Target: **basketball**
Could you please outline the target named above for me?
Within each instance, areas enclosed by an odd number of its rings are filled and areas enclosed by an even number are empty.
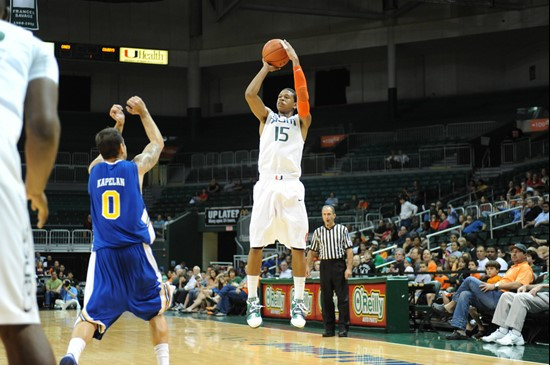
[[[288,63],[289,59],[287,54],[281,43],[283,41],[280,39],[272,39],[267,42],[264,46],[262,51],[262,55],[263,59],[271,65],[277,67],[282,67]]]

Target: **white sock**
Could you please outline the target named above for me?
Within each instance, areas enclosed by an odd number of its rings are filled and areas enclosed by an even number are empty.
[[[166,343],[157,344],[154,348],[156,354],[157,360],[157,364],[160,365],[169,365],[169,345]]]
[[[259,280],[259,276],[255,276],[247,275],[248,291],[248,299],[253,298],[257,298],[257,291]]]
[[[501,327],[497,330],[500,330],[498,331],[505,335],[508,333],[508,329],[504,327]]]
[[[166,343],[157,344],[154,348],[156,354],[157,360],[157,364],[160,365],[169,365],[169,345]]]
[[[78,363],[82,352],[86,346],[86,342],[83,339],[76,337],[70,340],[67,351],[67,354],[72,354],[74,357],[77,363]]]
[[[521,337],[522,335],[523,334],[519,331],[515,329],[511,329],[510,331],[513,335],[517,337]]]
[[[294,282],[294,299],[299,299],[303,300],[304,298],[305,278],[306,277],[295,277],[293,278]]]

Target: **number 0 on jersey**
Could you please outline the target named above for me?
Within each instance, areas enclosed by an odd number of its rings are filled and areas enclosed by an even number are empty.
[[[120,214],[120,194],[115,190],[106,190],[102,195],[102,214],[104,218],[112,220],[119,218]]]

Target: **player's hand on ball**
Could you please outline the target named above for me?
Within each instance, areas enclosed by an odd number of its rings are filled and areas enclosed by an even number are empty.
[[[122,106],[117,104],[114,104],[111,108],[109,114],[113,120],[115,120],[117,123],[124,124],[125,120],[124,110]]]
[[[266,60],[262,59],[263,65],[263,67],[267,69],[268,72],[280,71],[278,70],[282,69],[274,66],[273,66],[265,61]]]
[[[147,110],[145,104],[141,98],[137,96],[132,96],[127,102],[126,110],[131,114],[136,115],[140,115],[146,112]]]
[[[298,61],[298,56],[296,52],[289,42],[285,40],[283,40],[282,43],[282,45],[285,50],[286,51],[289,58],[293,63]]]

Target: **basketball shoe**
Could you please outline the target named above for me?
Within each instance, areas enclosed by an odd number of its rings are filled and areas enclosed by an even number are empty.
[[[73,355],[72,354],[68,354],[61,358],[59,365],[77,365],[77,363]]]
[[[249,298],[247,301],[247,322],[250,327],[255,328],[259,327],[262,323],[261,310],[262,305],[261,305],[258,297],[253,298]]]
[[[291,324],[298,328],[303,328],[306,323],[305,317],[305,313],[307,313],[307,307],[306,307],[303,299],[294,299],[291,304]]]

